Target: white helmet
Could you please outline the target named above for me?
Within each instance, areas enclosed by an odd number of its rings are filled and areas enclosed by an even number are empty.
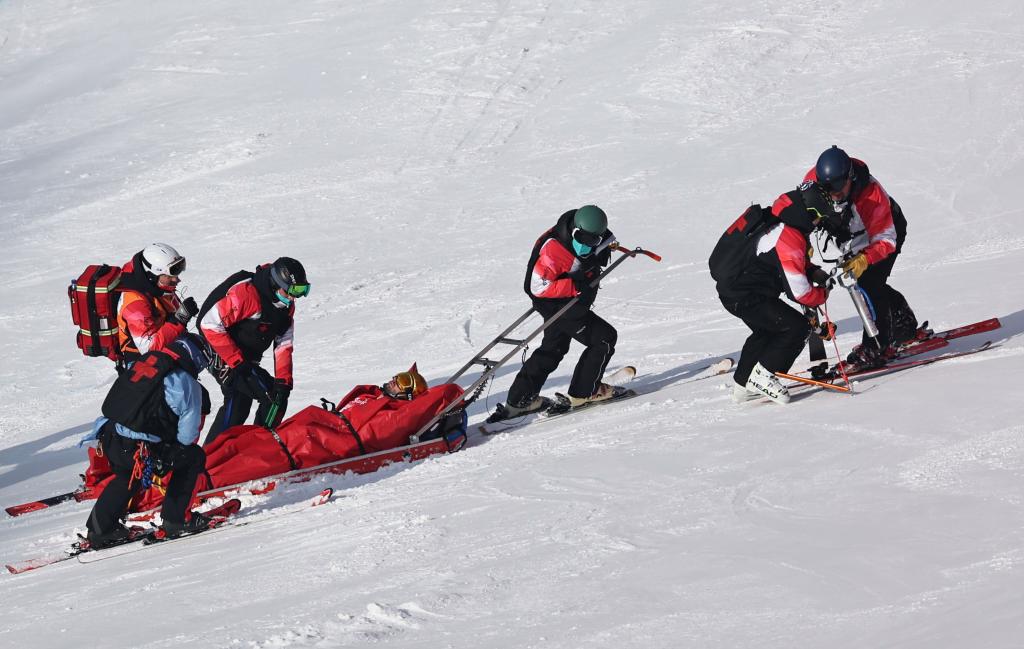
[[[186,269],[186,260],[172,246],[162,243],[152,243],[142,251],[142,261],[146,272],[154,278],[160,275],[178,276]]]

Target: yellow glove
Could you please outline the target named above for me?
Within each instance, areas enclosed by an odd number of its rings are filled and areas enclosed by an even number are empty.
[[[843,265],[844,270],[852,274],[855,279],[859,279],[869,265],[869,263],[865,254],[861,253],[846,261]]]

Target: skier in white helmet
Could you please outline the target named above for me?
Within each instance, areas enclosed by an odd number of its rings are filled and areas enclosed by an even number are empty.
[[[134,255],[130,261],[122,267],[121,294],[117,320],[120,346],[124,362],[130,363],[146,352],[164,349],[184,332],[189,322],[198,312],[199,308],[194,298],[180,299],[176,291],[182,273],[186,267],[186,260],[176,249],[166,243],[152,243]]]

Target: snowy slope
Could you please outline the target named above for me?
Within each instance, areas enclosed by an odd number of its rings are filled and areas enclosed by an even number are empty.
[[[315,288],[298,306],[294,408],[380,381],[416,360],[431,381],[443,380],[529,306],[520,286],[531,243],[565,210],[591,201],[605,207],[620,241],[662,253],[665,261],[629,260],[603,286],[596,309],[620,330],[615,365],[637,364],[643,398],[486,440],[459,453],[360,477],[330,477],[246,502],[258,523],[86,566],[71,562],[18,576],[0,574],[0,647],[352,647],[902,647],[1019,647],[1024,629],[1024,440],[1019,393],[1024,325],[1024,239],[1018,187],[1024,172],[1024,11],[1019,2],[779,2],[601,1],[179,2],[140,6],[125,1],[13,0],[0,5],[0,505],[74,489],[86,462],[76,440],[96,415],[112,375],[110,363],[78,354],[65,298],[66,283],[90,262],[122,263],[150,241],[169,241],[189,257],[184,283],[199,300],[229,273],[288,254],[305,262]],[[815,394],[786,406],[730,403],[723,379],[692,380],[709,359],[737,355],[747,330],[719,306],[704,262],[718,234],[748,203],[768,201],[795,185],[820,151],[835,142],[862,159],[905,209],[911,233],[892,279],[923,318],[939,328],[999,316],[1004,326],[987,337],[999,345],[982,354],[859,383],[856,396]],[[0,557],[6,563],[65,546],[84,525],[89,503],[0,520]],[[838,293],[830,303],[846,351],[859,336],[850,301]],[[504,395],[518,365],[512,364],[470,415],[478,423]],[[324,507],[278,517],[328,484],[344,496]],[[565,388],[576,349],[547,385]]]

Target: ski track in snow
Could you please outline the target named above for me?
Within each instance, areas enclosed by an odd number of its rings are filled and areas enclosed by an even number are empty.
[[[70,561],[22,575],[1,574],[0,646],[60,647],[102,636],[104,647],[546,647],[858,648],[1015,647],[1020,644],[1024,430],[1016,391],[1024,347],[1023,241],[1011,228],[1021,217],[1014,190],[1023,171],[1020,3],[994,0],[984,7],[766,2],[755,6],[654,0],[626,5],[590,0],[340,4],[176,5],[142,14],[126,2],[74,6],[45,1],[0,3],[0,221],[5,231],[0,258],[0,493],[4,506],[76,488],[85,463],[76,440],[88,431],[113,376],[109,362],[79,355],[67,311],[66,285],[88,262],[122,263],[149,241],[171,241],[189,258],[183,285],[198,299],[230,273],[285,255],[304,260],[315,287],[297,311],[293,407],[341,397],[356,383],[379,383],[415,361],[431,382],[443,380],[528,307],[522,276],[532,242],[565,210],[591,201],[605,208],[622,245],[648,247],[665,260],[630,259],[602,283],[596,310],[619,330],[614,367],[637,365],[637,399],[490,437],[473,436],[467,450],[362,476],[325,476],[244,501],[243,526],[86,565]],[[747,330],[718,303],[704,260],[721,230],[750,202],[765,203],[796,184],[820,150],[834,142],[863,158],[908,215],[909,237],[891,280],[936,330],[998,315],[1004,327],[981,338],[997,345],[984,353],[856,382],[854,396],[809,392],[789,406],[730,402],[731,375],[702,378],[699,369],[725,356],[737,358]],[[6,563],[60,550],[82,532],[91,503],[67,503],[17,518],[0,517],[0,553]],[[860,340],[859,323],[844,293],[828,303],[843,353]],[[505,395],[519,365],[514,358],[470,411],[471,430]],[[580,347],[575,344],[544,390],[566,390]],[[337,489],[331,504],[290,514],[327,485]]]

